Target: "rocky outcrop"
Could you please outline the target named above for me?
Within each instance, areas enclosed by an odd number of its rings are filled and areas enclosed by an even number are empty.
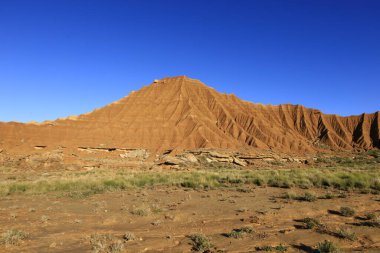
[[[145,150],[141,149],[136,149],[138,150],[131,150],[126,152],[119,155],[121,158],[132,159],[139,159],[144,160],[148,158],[150,153]]]

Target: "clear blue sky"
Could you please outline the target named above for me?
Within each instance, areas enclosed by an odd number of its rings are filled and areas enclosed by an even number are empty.
[[[0,0],[0,121],[39,121],[83,113],[108,104],[149,83],[154,79],[167,76],[186,75],[200,80],[221,92],[233,93],[245,100],[267,104],[293,103],[319,109],[326,113],[349,115],[380,110],[380,1],[352,0],[233,0],[140,0],[128,1],[102,0]]]

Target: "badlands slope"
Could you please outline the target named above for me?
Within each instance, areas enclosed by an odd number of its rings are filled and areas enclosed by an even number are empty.
[[[276,106],[256,104],[244,101],[233,95],[222,94],[207,86],[200,81],[181,76],[161,79],[111,104],[87,114],[37,124],[9,122],[0,124],[0,149],[11,150],[26,150],[42,147],[54,148],[63,147],[73,148],[88,147],[94,148],[98,147],[131,149],[142,148],[158,152],[171,149],[178,150],[186,150],[200,148],[244,149],[270,149],[282,152],[311,153],[322,149],[347,150],[380,148],[380,123],[379,112],[347,117],[323,114],[319,110],[309,109],[299,105],[280,105]]]

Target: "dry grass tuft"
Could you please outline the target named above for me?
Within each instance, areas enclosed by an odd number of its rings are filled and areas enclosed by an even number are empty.
[[[28,237],[28,233],[25,232],[17,229],[11,229],[9,230],[8,230],[2,234],[0,240],[0,244],[9,245],[17,245]]]
[[[109,234],[94,234],[90,236],[90,243],[92,248],[92,252],[97,253],[118,253],[123,251],[124,250],[124,246],[121,240],[116,239],[115,237]]]

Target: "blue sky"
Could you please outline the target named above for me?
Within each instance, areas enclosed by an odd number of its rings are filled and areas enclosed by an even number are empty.
[[[84,113],[103,106],[118,99],[158,78],[169,76],[184,75],[198,79],[222,92],[235,94],[244,100],[267,104],[293,103],[319,109],[326,113],[349,115],[380,110],[380,1],[351,0],[235,0],[231,1],[215,0],[145,0],[124,1],[106,0],[1,0],[0,5],[0,121],[40,121]]]

